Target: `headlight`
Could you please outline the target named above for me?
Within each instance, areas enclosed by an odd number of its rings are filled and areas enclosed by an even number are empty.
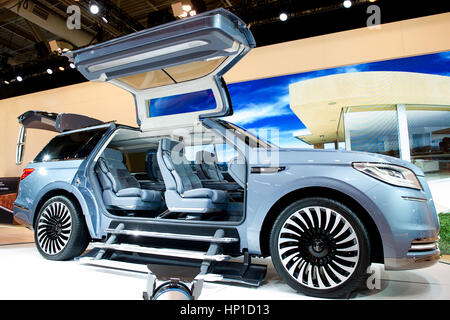
[[[421,185],[413,171],[403,167],[395,165],[379,163],[358,163],[356,162],[352,164],[355,169],[386,183],[402,187],[406,187],[421,190],[423,190]]]

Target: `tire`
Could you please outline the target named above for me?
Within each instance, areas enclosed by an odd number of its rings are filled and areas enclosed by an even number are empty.
[[[367,231],[358,216],[344,205],[336,201],[326,198],[315,197],[302,199],[293,203],[283,210],[273,225],[270,236],[270,250],[273,263],[275,268],[279,274],[293,289],[306,295],[325,298],[347,298],[362,285],[367,276],[366,272],[370,262],[370,244]]]
[[[55,196],[46,201],[39,211],[36,221],[34,231],[34,236],[37,249],[43,257],[49,260],[54,260],[58,261],[71,259],[80,255],[85,251],[90,241],[90,237],[82,215],[79,211],[78,207],[71,200],[64,196]]]

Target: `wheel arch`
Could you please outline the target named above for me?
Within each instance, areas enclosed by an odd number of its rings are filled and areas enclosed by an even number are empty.
[[[260,245],[262,256],[269,256],[270,254],[269,244],[270,240],[270,231],[276,219],[285,208],[294,201],[311,197],[325,197],[341,203],[346,206],[358,215],[364,225],[367,229],[372,248],[371,257],[371,262],[384,263],[383,245],[381,236],[375,222],[372,218],[367,210],[363,206],[350,196],[338,190],[326,187],[304,187],[288,193],[275,202],[268,212],[263,222],[260,234]]]

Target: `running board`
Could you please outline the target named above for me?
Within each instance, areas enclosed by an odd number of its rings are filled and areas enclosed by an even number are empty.
[[[154,278],[155,273],[160,274],[169,272],[173,273],[181,268],[195,270],[195,281],[224,282],[236,283],[259,287],[266,274],[267,266],[251,264],[251,257],[245,249],[243,262],[230,261],[231,255],[223,254],[223,246],[240,240],[233,237],[225,237],[224,229],[217,229],[213,236],[191,235],[126,229],[124,223],[120,223],[115,229],[106,229],[109,236],[105,242],[91,243],[93,249],[78,258],[79,263],[88,265],[149,274],[150,279]],[[209,249],[205,252],[181,249],[142,246],[124,242],[127,239],[121,239],[120,236],[137,236],[178,240],[188,242],[200,241],[209,243]]]
[[[186,250],[163,248],[144,247],[139,245],[125,244],[124,243],[118,244],[96,243],[92,243],[93,248],[99,248],[103,250],[110,250],[130,252],[153,255],[170,257],[190,259],[198,260],[211,261],[225,261],[230,259],[230,256],[221,254],[209,255],[203,252]]]
[[[243,268],[244,263],[228,261],[230,262],[222,262],[213,264],[208,274],[201,274],[197,275],[196,279],[203,280],[207,282],[232,283],[246,285],[256,287],[260,286],[265,276],[267,268],[265,265],[250,264],[247,268]],[[150,258],[131,256],[128,258],[121,255],[120,260],[102,259],[98,260],[94,258],[98,249],[93,249],[94,252],[85,254],[83,257],[78,258],[78,262],[83,265],[91,266],[124,271],[129,272],[134,272],[144,274],[148,273],[147,265],[152,262]],[[195,265],[187,265],[177,262],[176,266],[180,269],[186,268],[193,268]],[[199,262],[196,267],[197,269],[201,266]],[[158,264],[161,261],[155,260]]]
[[[107,268],[112,269],[135,272],[139,273],[148,274],[148,269],[146,265],[142,264],[126,262],[111,260],[97,260],[93,258],[89,257],[84,257],[79,259],[79,263],[84,265],[88,265]],[[224,281],[224,276],[217,274],[206,274],[204,275],[199,275],[197,278],[210,282]]]
[[[179,240],[198,241],[214,243],[221,243],[225,244],[237,242],[240,240],[236,238],[227,237],[223,237],[217,238],[213,236],[207,236],[187,234],[180,234],[170,233],[156,232],[136,230],[114,229],[106,229],[106,233],[110,234],[132,236],[138,236],[155,238]]]

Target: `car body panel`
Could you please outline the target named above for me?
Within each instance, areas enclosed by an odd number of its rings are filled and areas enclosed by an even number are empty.
[[[32,225],[35,211],[40,199],[50,190],[55,190],[55,186],[66,186],[63,188],[71,188],[73,180],[83,160],[68,160],[66,161],[54,161],[35,163],[29,163],[26,167],[26,169],[33,169],[35,170],[24,179],[20,181],[19,188],[20,191],[15,201],[14,205],[28,210],[28,215],[17,217]]]
[[[396,164],[413,169],[420,175],[421,170],[409,163],[398,159],[360,152],[292,149],[279,149],[279,166],[286,168],[278,173],[268,174],[249,174],[248,184],[247,229],[248,234],[246,238],[251,239],[248,246],[259,249],[254,253],[261,254],[258,239],[266,214],[280,198],[294,191],[312,187],[327,188],[351,197],[363,207],[376,225],[383,243],[384,257],[397,258],[404,256],[409,248],[412,240],[425,237],[436,237],[439,229],[439,223],[430,192],[424,178],[419,176],[420,183],[425,186],[424,191],[390,185],[366,175],[356,170],[351,166],[351,162],[375,162]],[[424,202],[405,200],[409,199],[428,199]],[[399,239],[397,234],[405,234],[406,230],[409,234]]]

